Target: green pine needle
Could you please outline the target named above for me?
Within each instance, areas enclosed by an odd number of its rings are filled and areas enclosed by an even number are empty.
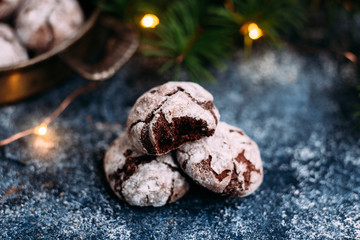
[[[305,20],[306,11],[302,4],[299,0],[285,0],[287,1],[279,0],[233,0],[236,11],[231,14],[234,22],[235,22],[240,26],[247,22],[254,22],[265,32],[267,37],[272,40],[275,40],[282,36],[289,34],[294,30],[298,30],[302,27]]]
[[[170,60],[159,70],[164,71],[173,67],[179,72],[182,67],[186,71],[189,77],[193,81],[204,81],[202,80],[214,81],[214,78],[207,68],[210,64],[220,68],[226,67],[223,61],[228,55],[233,45],[230,37],[231,29],[228,27],[233,24],[222,17],[220,13],[225,10],[224,8],[209,4],[204,1],[195,1],[187,0],[185,1],[177,1],[169,7],[169,8],[160,19],[160,25],[156,28],[155,34],[159,41],[152,42],[148,41],[157,50],[147,50],[143,52],[149,56],[157,56],[166,57]]]
[[[160,13],[165,6],[167,6],[167,1],[163,0],[153,0],[149,1],[145,0],[105,0],[101,1],[98,1],[101,9],[105,12],[115,15],[119,18],[123,20],[130,21],[134,21],[136,18],[138,16],[145,13]]]

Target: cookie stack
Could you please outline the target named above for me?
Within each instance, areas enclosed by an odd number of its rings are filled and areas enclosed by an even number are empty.
[[[170,82],[151,89],[142,95],[135,103],[129,114],[126,130],[111,146],[106,153],[104,163],[104,168],[108,182],[116,195],[121,199],[134,206],[161,206],[181,198],[189,189],[189,179],[206,188],[221,195],[243,197],[253,193],[260,185],[263,178],[263,172],[260,154],[257,144],[246,135],[242,130],[219,121],[220,115],[213,102],[213,96],[198,84],[187,82]],[[185,173],[189,178],[185,178]]]

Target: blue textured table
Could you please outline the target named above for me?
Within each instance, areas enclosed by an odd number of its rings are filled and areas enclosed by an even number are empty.
[[[46,137],[29,136],[0,149],[0,239],[54,239],[58,238],[85,239],[287,239],[360,239],[360,133],[352,116],[356,95],[353,85],[358,78],[353,64],[325,55],[304,56],[289,49],[279,52],[268,49],[255,51],[251,61],[245,61],[240,53],[229,62],[227,71],[216,74],[218,81],[215,85],[203,84],[214,96],[216,105],[220,111],[222,120],[242,128],[258,143],[262,154],[265,175],[263,184],[252,196],[240,199],[218,197],[194,185],[185,197],[176,202],[161,208],[143,208],[131,207],[117,200],[107,184],[102,168],[103,156],[109,145],[124,128],[128,112],[138,96],[148,89],[165,81],[152,73],[151,67],[145,68],[144,62],[138,57],[134,58],[114,77],[92,92],[80,97],[52,124]],[[85,80],[75,76],[67,82],[46,93],[17,104],[0,107],[0,140],[16,132],[37,125],[74,89],[84,84]]]

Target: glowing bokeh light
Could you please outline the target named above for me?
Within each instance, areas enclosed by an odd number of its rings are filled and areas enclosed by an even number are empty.
[[[261,37],[262,35],[262,31],[258,26],[258,25],[254,23],[250,23],[248,26],[248,34],[251,39],[255,40]]]
[[[43,136],[46,135],[47,131],[48,131],[47,126],[46,124],[43,124],[39,125],[39,126],[35,128],[34,133],[37,135]]]
[[[156,15],[152,14],[147,14],[145,15],[144,15],[140,22],[142,26],[142,27],[147,28],[155,28],[159,23],[159,19]]]

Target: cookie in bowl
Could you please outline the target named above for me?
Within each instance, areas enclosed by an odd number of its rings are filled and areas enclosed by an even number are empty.
[[[20,5],[22,0],[1,0],[0,3],[0,20],[3,20],[8,18],[17,10]]]
[[[0,47],[1,51],[0,58],[0,67],[4,67],[19,63],[20,62],[28,60],[28,55],[26,50],[20,43],[12,28],[8,25],[3,23],[0,23]]]
[[[15,28],[18,36],[27,49],[37,53],[42,53],[51,49],[66,39],[73,37],[84,22],[84,15],[80,6],[76,0],[27,0],[21,7],[15,20]]]

